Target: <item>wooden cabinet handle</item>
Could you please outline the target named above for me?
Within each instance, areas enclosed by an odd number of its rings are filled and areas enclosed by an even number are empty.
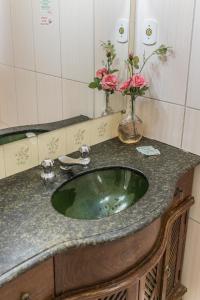
[[[174,197],[178,197],[179,195],[180,199],[183,195],[183,190],[179,187],[177,187],[174,194]]]
[[[20,300],[31,300],[30,294],[28,293],[25,293],[21,294]]]

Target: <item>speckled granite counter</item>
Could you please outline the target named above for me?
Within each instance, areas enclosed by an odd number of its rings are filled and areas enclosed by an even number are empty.
[[[137,152],[134,146],[128,145],[124,145],[116,139],[114,139],[92,147],[90,169],[112,166],[124,166],[138,169],[146,175],[149,181],[149,188],[144,197],[133,206],[126,210],[118,214],[103,219],[90,221],[86,220],[75,220],[64,217],[55,211],[51,204],[51,196],[57,187],[67,180],[68,175],[64,174],[56,167],[57,178],[55,183],[45,186],[40,178],[41,169],[38,167],[5,179],[0,181],[0,286],[41,261],[63,250],[69,249],[70,247],[88,244],[95,244],[120,238],[127,235],[142,229],[164,213],[171,203],[176,183],[180,176],[193,167],[200,163],[200,157],[180,150],[162,143],[147,139],[143,139],[140,145],[153,145],[161,151],[161,156],[155,157],[145,157]],[[86,172],[79,168],[74,172]]]

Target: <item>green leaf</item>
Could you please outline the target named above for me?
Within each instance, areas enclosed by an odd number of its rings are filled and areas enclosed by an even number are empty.
[[[118,69],[115,69],[110,71],[111,74],[115,73],[119,71]]]
[[[134,64],[139,64],[139,57],[138,56],[134,56],[133,59]]]
[[[171,50],[171,47],[166,46],[162,44],[159,48],[155,50],[155,53],[158,55],[163,56],[167,54],[170,48]]]
[[[95,82],[91,82],[88,86],[90,87],[88,88],[94,89],[98,87],[98,84]]]

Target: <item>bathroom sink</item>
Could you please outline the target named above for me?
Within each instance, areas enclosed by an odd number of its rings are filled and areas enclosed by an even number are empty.
[[[51,199],[53,207],[60,213],[67,217],[75,219],[85,219],[89,220],[100,219],[120,212],[135,204],[146,192],[148,189],[148,181],[142,173],[138,171],[126,168],[115,167],[113,168],[99,169],[79,176],[64,184],[55,191]]]
[[[47,130],[37,129],[31,129],[29,130],[24,131],[20,131],[4,134],[0,135],[0,145],[7,144],[11,142],[13,142],[24,139],[26,138],[35,136],[40,134],[43,133],[47,132]]]

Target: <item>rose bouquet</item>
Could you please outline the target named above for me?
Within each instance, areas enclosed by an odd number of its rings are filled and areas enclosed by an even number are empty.
[[[105,115],[113,112],[109,104],[109,99],[110,95],[114,93],[117,89],[119,82],[118,78],[115,74],[118,70],[113,68],[113,63],[116,57],[116,53],[114,45],[109,41],[106,43],[102,43],[101,45],[105,53],[106,59],[106,61],[102,63],[104,65],[101,69],[97,70],[96,75],[94,79],[89,85],[90,88],[94,89],[98,89],[99,91],[103,90],[105,92],[106,100],[106,109],[104,113],[102,114]]]
[[[138,56],[134,56],[133,54],[129,54],[129,58],[125,61],[128,68],[129,78],[124,82],[120,86],[118,90],[124,96],[130,96],[131,102],[131,110],[128,116],[126,116],[126,119],[121,122],[119,128],[119,136],[120,140],[126,143],[135,143],[139,141],[142,137],[143,131],[142,121],[135,115],[135,101],[138,96],[144,96],[146,92],[149,88],[149,84],[142,73],[143,70],[146,64],[152,57],[156,55],[160,57],[166,56],[170,48],[162,44],[159,48],[154,51],[146,58],[144,54],[142,66],[140,68],[140,60]]]

